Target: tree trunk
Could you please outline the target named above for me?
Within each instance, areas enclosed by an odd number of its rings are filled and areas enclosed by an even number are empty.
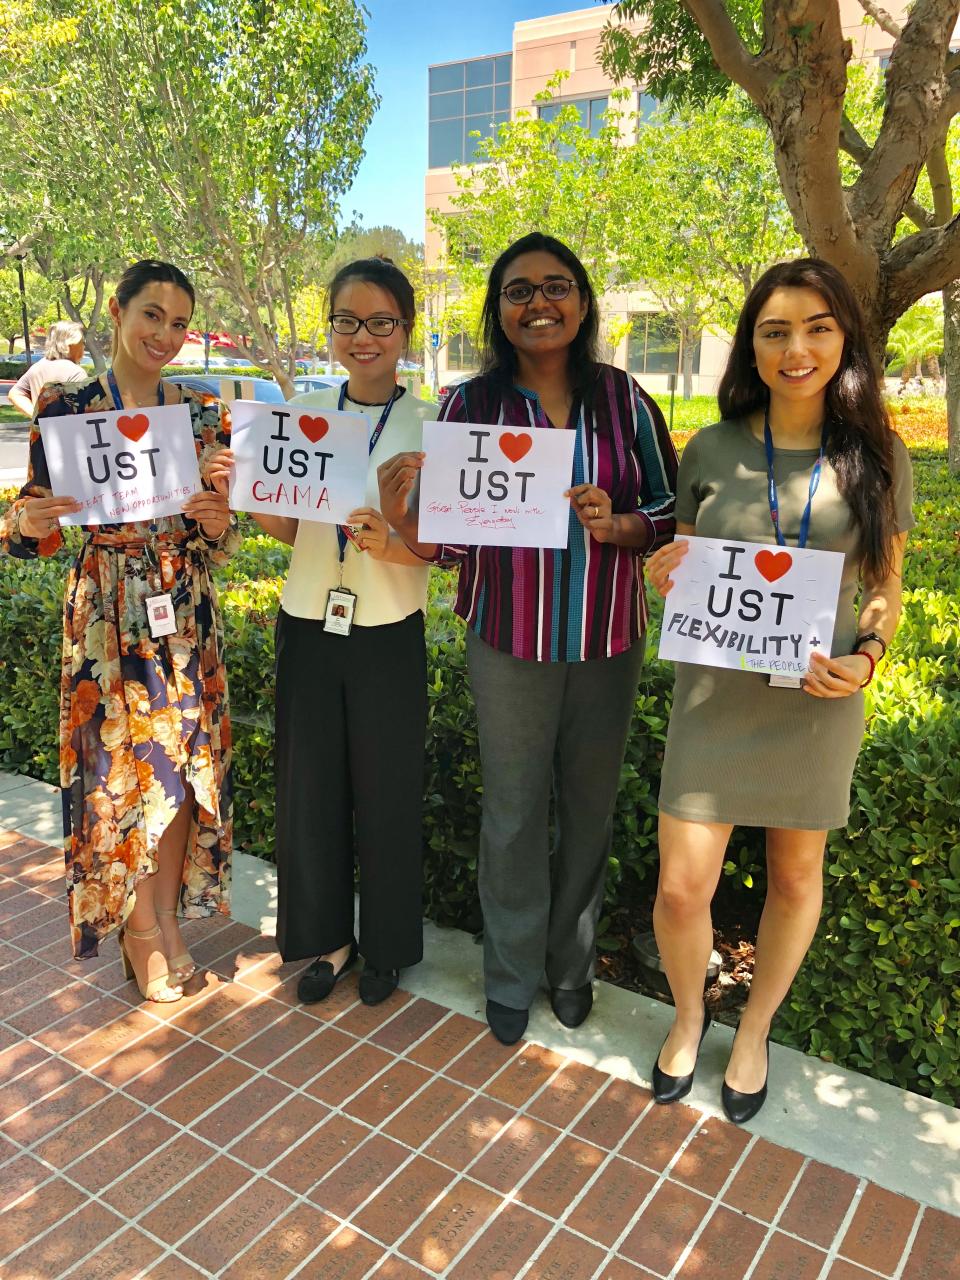
[[[696,333],[684,325],[681,329],[682,355],[681,360],[683,386],[683,399],[686,401],[691,399],[693,395],[693,386],[692,381]]]
[[[943,289],[944,321],[944,364],[946,383],[946,399],[948,434],[948,457],[950,469],[955,472],[960,472],[960,282],[955,282]]]

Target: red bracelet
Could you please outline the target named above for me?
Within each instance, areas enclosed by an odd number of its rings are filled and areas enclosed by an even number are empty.
[[[876,660],[869,653],[862,650],[856,650],[856,656],[863,656],[867,658],[870,663],[870,671],[868,676],[861,684],[859,688],[865,688],[873,679],[876,667]]]

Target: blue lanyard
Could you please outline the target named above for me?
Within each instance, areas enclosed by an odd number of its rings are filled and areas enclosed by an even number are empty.
[[[764,420],[764,439],[767,462],[768,484],[768,498],[771,517],[778,545],[785,546],[786,542],[780,526],[779,515],[778,493],[774,475],[774,453],[772,435],[769,423],[769,413],[767,409]],[[812,501],[819,484],[823,458],[823,436],[821,431],[821,440],[819,452],[811,473],[807,501],[801,518],[799,535],[797,544],[800,549],[807,545],[811,515]]]
[[[404,388],[395,386],[390,398],[383,408],[381,415],[371,434],[369,445],[368,456],[372,453],[386,424],[393,406],[403,393]],[[341,526],[337,525],[336,530],[339,548],[339,562],[343,563],[348,539]],[[345,403],[348,383],[344,382],[341,387],[338,402],[338,411],[343,412]]]
[[[109,388],[117,410],[122,411],[124,407],[121,394],[112,369],[107,374]],[[157,397],[158,399],[158,407],[164,407],[164,389],[162,381],[158,383]]]

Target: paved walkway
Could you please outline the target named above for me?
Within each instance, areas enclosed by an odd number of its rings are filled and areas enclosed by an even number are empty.
[[[272,938],[223,917],[186,926],[195,957],[207,968],[190,998],[166,1008],[141,1003],[133,985],[123,981],[114,943],[82,967],[67,957],[60,850],[9,831],[0,835],[0,1225],[0,1274],[7,1280],[149,1276],[155,1280],[217,1275],[248,1280],[296,1275],[324,1280],[413,1280],[430,1275],[472,1280],[640,1280],[644,1277],[729,1280],[959,1280],[960,1218],[774,1143],[689,1106],[655,1107],[647,1089],[533,1043],[503,1049],[478,1020],[402,991],[374,1010],[360,1004],[353,975],[324,1003],[305,1010],[296,1003],[297,966],[282,966]]]

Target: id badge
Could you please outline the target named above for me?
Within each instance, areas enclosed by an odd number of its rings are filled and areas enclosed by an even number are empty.
[[[769,685],[773,687],[799,689],[802,688],[802,677],[783,675],[771,673],[768,678]]]
[[[324,631],[345,636],[349,635],[351,630],[356,606],[357,598],[355,594],[342,588],[330,589],[325,611],[324,624]]]
[[[161,593],[145,598],[144,602],[147,613],[149,631],[152,638],[157,639],[177,632],[177,621],[171,593]]]

